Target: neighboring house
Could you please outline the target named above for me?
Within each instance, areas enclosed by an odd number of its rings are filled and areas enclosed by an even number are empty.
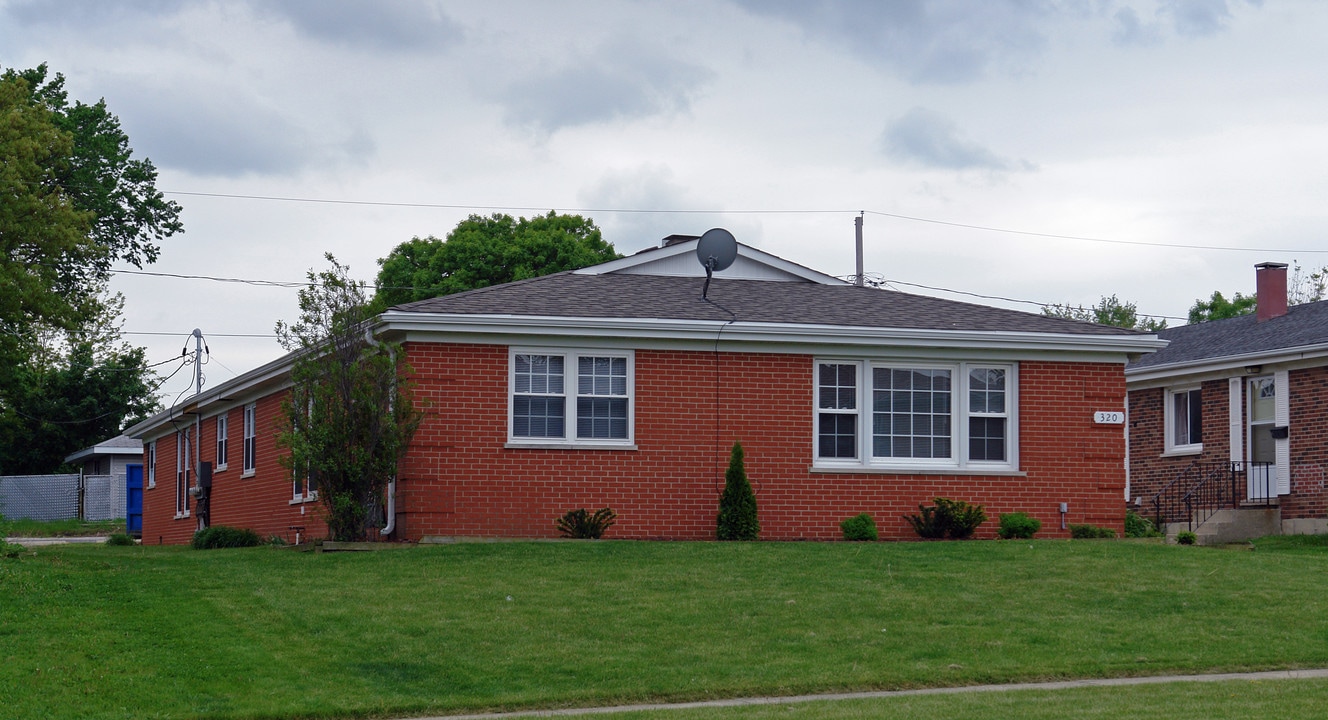
[[[110,476],[121,477],[126,474],[126,465],[143,462],[143,443],[140,439],[120,435],[74,453],[64,458],[64,462],[78,465],[81,473],[87,476]]]
[[[1324,470],[1328,465],[1328,301],[1287,307],[1287,265],[1276,262],[1256,265],[1258,307],[1255,314],[1167,329],[1158,333],[1170,345],[1129,365],[1125,371],[1129,393],[1129,503],[1149,517],[1171,504],[1171,521],[1189,520],[1175,503],[1188,495],[1198,504],[1206,493],[1210,501],[1236,506],[1274,506],[1273,527],[1285,533],[1328,532],[1328,496],[1325,492]]]
[[[1092,523],[1122,530],[1125,486],[1125,366],[1128,357],[1163,346],[1153,334],[853,285],[740,244],[736,261],[707,284],[694,236],[671,236],[663,246],[598,266],[398,306],[385,312],[374,329],[378,337],[401,342],[426,417],[401,466],[384,531],[395,541],[454,536],[554,537],[556,518],[575,508],[611,507],[619,514],[610,538],[712,539],[730,447],[742,441],[765,540],[838,539],[840,520],[871,512],[885,538],[915,538],[903,517],[939,496],[985,504],[990,519],[978,536],[993,537],[998,513],[1025,511],[1043,520],[1042,536],[1066,537],[1065,523]],[[152,488],[145,492],[144,542],[183,543],[196,528],[191,456],[213,464],[209,520],[291,538],[297,527],[309,538],[324,534],[314,490],[279,465],[275,436],[291,363],[288,356],[227,382],[130,429],[145,441]]]

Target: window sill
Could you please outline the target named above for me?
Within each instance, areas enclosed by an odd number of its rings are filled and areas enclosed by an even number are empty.
[[[1003,477],[1026,477],[1028,472],[1006,468],[994,468],[988,469],[969,467],[962,468],[958,467],[902,467],[850,466],[813,466],[808,471],[815,474],[847,474],[917,476],[980,476]]]
[[[1201,455],[1203,452],[1202,444],[1198,446],[1188,446],[1181,448],[1170,449],[1163,452],[1159,457],[1179,457]]]
[[[306,497],[298,498],[294,498],[287,503],[292,506],[315,502],[319,499],[316,493]]]
[[[222,472],[228,469],[228,466],[224,464],[221,464],[214,467],[214,473]]]
[[[639,448],[634,443],[626,444],[621,443],[565,442],[558,443],[550,442],[523,442],[509,441],[503,447],[507,449],[544,449],[567,450],[602,450],[635,451]]]
[[[155,489],[156,485],[155,481],[148,483],[146,489]]]
[[[191,514],[188,510],[183,513],[179,513],[175,514],[174,519],[178,520],[190,518]]]
[[[240,477],[242,479],[254,477],[256,474],[256,470],[247,470],[242,473]]]

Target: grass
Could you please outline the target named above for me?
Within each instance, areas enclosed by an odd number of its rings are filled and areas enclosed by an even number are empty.
[[[125,519],[96,521],[88,521],[76,519],[49,521],[42,521],[27,519],[8,519],[0,518],[0,538],[6,537],[73,537],[107,535],[125,530]]]
[[[1276,538],[1243,553],[1135,542],[1029,541],[943,543],[659,543],[603,542],[458,544],[387,553],[302,553],[265,548],[207,551],[152,547],[63,546],[0,562],[0,686],[8,692],[0,717],[103,718],[156,717],[366,717],[870,689],[894,689],[1056,679],[1328,666],[1328,601],[1320,580],[1328,566],[1325,542]],[[992,703],[989,717],[1016,715],[995,696],[938,703]],[[1100,691],[1138,697],[1156,691],[1132,688]]]

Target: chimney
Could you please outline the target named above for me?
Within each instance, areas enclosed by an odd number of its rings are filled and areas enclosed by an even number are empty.
[[[1265,262],[1256,265],[1257,321],[1260,322],[1285,315],[1288,308],[1287,263]]]

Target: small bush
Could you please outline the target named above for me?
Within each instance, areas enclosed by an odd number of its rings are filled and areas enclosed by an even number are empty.
[[[725,487],[720,499],[716,533],[717,540],[734,541],[751,541],[759,539],[760,525],[756,498],[745,469],[744,450],[740,443],[735,442],[731,451],[730,461],[725,477]]]
[[[1040,520],[1032,517],[1023,512],[1000,514],[999,519],[1000,527],[997,534],[1003,539],[1031,539],[1041,528],[1042,524]]]
[[[125,533],[113,533],[106,539],[105,544],[109,546],[132,546],[136,545],[134,538]]]
[[[1138,514],[1132,510],[1127,510],[1124,527],[1124,531],[1125,537],[1136,538],[1161,537],[1162,533],[1158,530],[1150,520]]]
[[[264,544],[262,538],[252,530],[232,527],[221,525],[216,525],[197,532],[193,535],[192,548],[201,550],[206,549],[256,547]]]
[[[970,537],[974,532],[986,519],[985,511],[983,505],[970,505],[964,501],[956,501],[943,498],[935,498],[935,507],[919,506],[920,515],[904,516],[920,537],[936,539],[948,536],[952,539],[964,539]]]
[[[556,526],[560,533],[565,537],[580,539],[598,539],[615,523],[616,513],[610,508],[604,507],[592,514],[587,513],[584,508],[570,511],[556,521]]]
[[[267,545],[277,547],[285,547],[288,543],[284,538],[278,535],[274,534],[269,536],[266,542]]]
[[[1079,539],[1113,539],[1117,537],[1116,533],[1113,529],[1097,526],[1090,524],[1072,524],[1068,526],[1072,538]]]
[[[0,558],[7,558],[11,559],[18,558],[26,549],[21,545],[9,543],[2,537],[0,537]]]
[[[870,514],[864,513],[844,520],[840,524],[844,539],[848,541],[876,541],[878,537],[878,531],[874,520]]]
[[[1197,542],[1197,537],[1195,533],[1191,531],[1182,531],[1177,534],[1176,539],[1177,543],[1181,545],[1195,545]]]

